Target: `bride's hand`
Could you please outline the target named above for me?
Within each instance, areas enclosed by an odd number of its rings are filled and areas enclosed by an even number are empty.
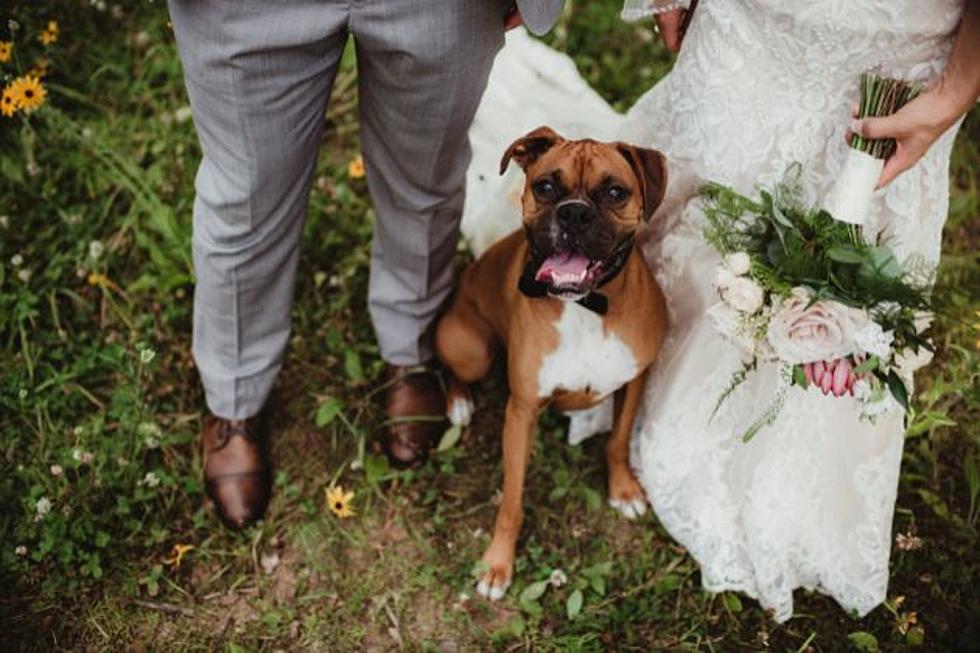
[[[655,19],[657,27],[666,47],[675,54],[679,52],[683,36],[681,32],[681,28],[683,23],[685,10],[681,9],[675,9],[673,10],[656,14]]]
[[[854,119],[847,139],[854,133],[868,139],[890,138],[895,140],[896,148],[893,154],[887,159],[876,188],[884,187],[900,174],[912,167],[923,157],[930,147],[963,113],[935,89],[930,89],[914,99],[897,112],[889,116],[876,118]]]
[[[976,54],[980,49],[980,0],[970,0],[965,6],[954,45],[945,69],[937,84],[917,97],[891,116],[858,120],[852,124],[851,131],[867,138],[893,138],[896,142],[896,150],[885,164],[878,184],[879,188],[888,184],[897,176],[914,165],[943,133],[967,112],[980,96],[980,58]]]

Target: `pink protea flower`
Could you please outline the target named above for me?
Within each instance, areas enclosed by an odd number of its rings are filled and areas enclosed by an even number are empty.
[[[818,361],[804,364],[803,370],[808,385],[817,385],[825,396],[832,393],[836,398],[846,394],[854,395],[853,386],[861,376],[854,373],[854,366],[848,357],[827,361]]]

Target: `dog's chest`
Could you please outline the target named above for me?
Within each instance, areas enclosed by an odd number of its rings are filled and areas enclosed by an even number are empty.
[[[539,397],[548,397],[560,390],[571,392],[588,392],[602,398],[610,394],[636,376],[638,369],[632,349],[614,334],[604,331],[602,317],[574,302],[565,302],[561,317],[556,325],[559,335],[559,343],[555,350],[545,355],[538,377]]]

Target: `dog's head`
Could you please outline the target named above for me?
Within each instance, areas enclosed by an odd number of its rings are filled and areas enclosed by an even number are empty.
[[[541,127],[516,140],[505,152],[501,162],[501,175],[513,159],[526,173],[526,183],[522,199],[523,221],[529,242],[536,281],[548,284],[551,295],[569,299],[581,297],[595,288],[625,247],[631,245],[633,235],[643,222],[649,220],[663,198],[667,182],[665,158],[660,152],[623,143],[605,143],[592,140],[566,140],[548,127]]]

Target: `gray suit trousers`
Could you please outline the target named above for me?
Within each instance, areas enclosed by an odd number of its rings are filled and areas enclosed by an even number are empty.
[[[411,365],[432,357],[431,326],[453,283],[453,262],[470,151],[466,135],[482,95],[495,53],[503,44],[504,0],[170,0],[170,9],[203,158],[197,175],[192,254],[196,270],[193,351],[211,410],[218,416],[237,420],[255,415],[264,403],[282,363],[287,342],[301,234],[331,86],[348,36],[354,36],[358,64],[362,151],[377,219],[372,247],[369,305],[383,359],[396,365]]]

